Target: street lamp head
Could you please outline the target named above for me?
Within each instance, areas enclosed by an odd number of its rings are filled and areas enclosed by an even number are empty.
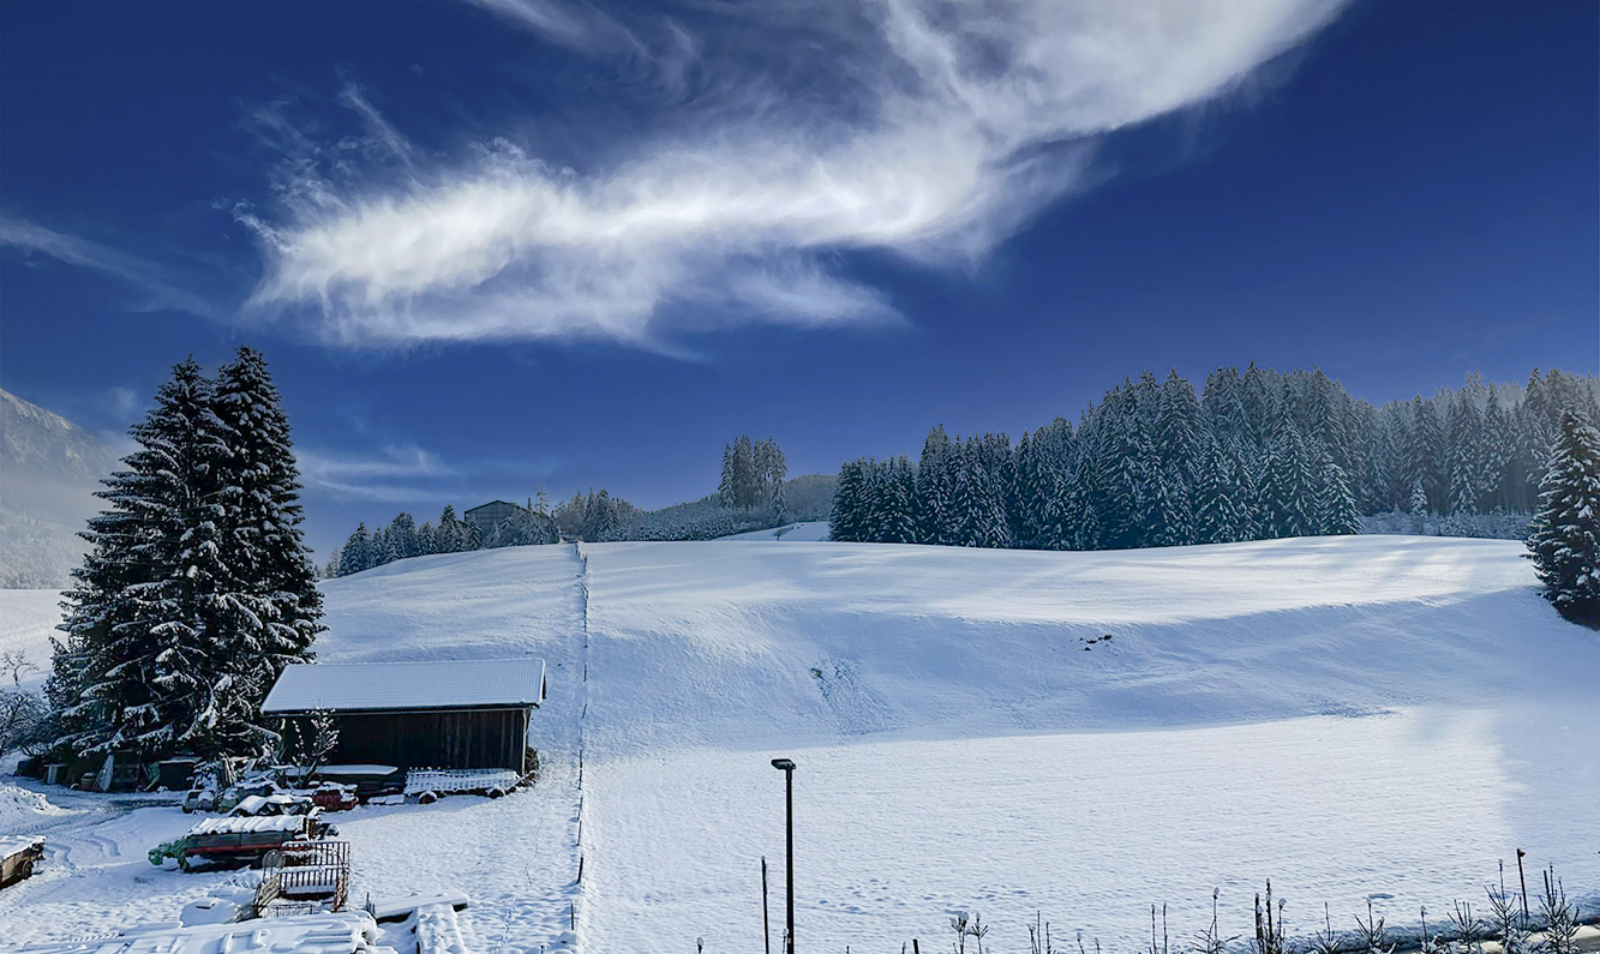
[[[795,763],[789,759],[771,759],[772,766],[777,769],[792,772],[796,767]]]

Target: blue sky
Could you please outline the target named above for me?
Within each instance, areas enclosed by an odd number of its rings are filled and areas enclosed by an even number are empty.
[[[1519,381],[1534,367],[1600,371],[1600,16],[1594,3],[1457,3],[1302,0],[1035,0],[958,4],[907,1],[617,4],[527,0],[399,0],[383,3],[8,4],[0,20],[0,386],[102,433],[124,431],[177,360],[190,353],[213,368],[244,342],[264,351],[286,400],[307,476],[308,537],[319,549],[402,508],[431,519],[443,505],[606,487],[646,507],[695,498],[715,488],[722,445],[743,433],[778,439],[795,474],[834,469],[847,457],[917,452],[928,428],[1020,431],[1078,411],[1127,375],[1174,367],[1197,383],[1219,364],[1320,367],[1375,404],[1458,383],[1468,371]]]

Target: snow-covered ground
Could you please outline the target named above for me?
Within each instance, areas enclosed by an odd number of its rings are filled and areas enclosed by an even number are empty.
[[[800,542],[524,547],[406,561],[326,584],[330,629],[317,648],[326,661],[543,656],[550,668],[550,697],[534,722],[548,777],[534,790],[504,799],[450,798],[432,806],[365,807],[338,820],[354,844],[356,896],[464,888],[477,902],[463,921],[477,950],[534,951],[568,941],[594,952],[761,948],[760,856],[771,862],[774,923],[783,919],[783,777],[768,759],[795,758],[798,944],[810,950],[894,950],[913,937],[943,945],[950,911],[977,909],[994,928],[986,947],[1026,951],[1025,921],[1039,911],[1067,941],[1077,929],[1127,951],[1148,931],[1149,903],[1167,903],[1175,943],[1206,925],[1211,887],[1220,886],[1224,932],[1248,934],[1252,893],[1270,876],[1297,932],[1317,929],[1324,899],[1346,926],[1372,895],[1392,925],[1470,898],[1520,846],[1534,868],[1554,862],[1571,892],[1600,901],[1600,769],[1591,753],[1600,734],[1600,635],[1561,622],[1534,592],[1532,571],[1516,543],[1413,537],[1330,538],[1126,552],[1050,553]],[[51,792],[51,799],[89,814],[46,818],[55,852],[37,880],[0,893],[0,938],[39,939],[120,919],[168,918],[211,877],[156,871],[141,853],[184,821],[175,810]],[[575,905],[577,934],[563,938]]]
[[[22,686],[37,689],[48,674],[51,655],[50,636],[60,635],[55,628],[61,617],[60,604],[62,597],[59,591],[44,589],[0,589],[0,653],[21,651],[36,668],[22,674]],[[9,681],[10,673],[2,673],[0,677]]]
[[[717,542],[732,541],[744,542],[757,541],[812,542],[826,541],[829,537],[830,525],[827,521],[789,523],[778,528],[734,534],[719,538]]]

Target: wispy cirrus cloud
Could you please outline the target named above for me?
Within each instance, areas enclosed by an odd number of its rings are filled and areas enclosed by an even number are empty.
[[[531,477],[547,476],[556,466],[549,460],[485,459],[464,463],[447,463],[440,455],[412,444],[389,445],[370,453],[335,452],[304,447],[296,448],[296,458],[302,482],[307,491],[339,500],[413,505],[432,503],[451,503],[462,505],[483,496],[508,493],[503,484],[520,487]]]
[[[323,163],[299,156],[279,170],[278,207],[238,215],[261,239],[266,272],[251,301],[260,308],[298,308],[326,341],[351,346],[400,346],[429,341],[598,338],[656,348],[675,327],[754,322],[826,327],[898,320],[889,298],[837,266],[841,253],[884,251],[927,267],[969,268],[1053,202],[1086,185],[1096,143],[1116,130],[1216,99],[1336,16],[1342,0],[867,0],[858,7],[801,2],[691,8],[681,23],[658,13],[636,23],[591,6],[531,0],[471,0],[569,48],[599,57],[691,51],[695,89],[649,135],[622,134],[586,169],[559,167],[506,138],[476,143],[470,158],[422,163],[365,98],[348,104],[406,165],[406,175],[334,176]]]
[[[205,299],[176,287],[165,278],[167,269],[154,263],[98,243],[16,219],[0,218],[0,245],[22,249],[26,253],[39,253],[67,264],[90,269],[115,278],[141,292],[144,297],[137,306],[139,310],[173,309],[204,317],[218,317],[219,309]]]
[[[616,19],[592,5],[560,2],[556,0],[466,0],[473,4],[540,34],[556,44],[584,52],[616,52],[620,50],[645,52],[645,46],[635,34]]]
[[[302,447],[295,451],[302,482],[308,490],[322,492],[337,499],[379,502],[422,502],[453,498],[429,482],[461,476],[461,471],[446,464],[438,455],[413,445],[384,447],[380,456],[359,456],[346,453],[331,453]]]

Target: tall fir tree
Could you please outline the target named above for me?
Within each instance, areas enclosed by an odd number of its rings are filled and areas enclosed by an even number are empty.
[[[173,685],[174,667],[189,663],[201,648],[195,629],[198,591],[214,582],[216,542],[216,469],[226,452],[226,442],[211,407],[211,386],[192,357],[174,367],[172,379],[157,392],[155,409],[129,432],[141,448],[123,459],[128,469],[113,474],[98,494],[111,508],[91,521],[85,536],[92,548],[66,596],[65,643],[57,647],[64,664],[55,668],[52,697],[62,701],[59,745],[77,755],[131,750],[142,754],[171,751],[178,732],[190,725],[194,702],[188,685]],[[183,581],[191,543],[199,546],[206,565],[192,582]],[[183,678],[204,681],[207,674],[198,668]]]
[[[449,553],[460,552],[466,548],[467,541],[466,526],[456,514],[453,505],[446,504],[435,531],[436,553]],[[582,498],[574,497],[581,503]]]
[[[1231,462],[1215,441],[1207,441],[1201,458],[1192,495],[1195,520],[1195,541],[1199,543],[1225,543],[1241,539],[1241,520],[1237,500],[1238,489],[1233,479]]]
[[[401,511],[391,522],[385,533],[393,550],[395,559],[406,559],[419,555],[417,535],[414,519],[411,514]]]
[[[1269,538],[1281,538],[1309,535],[1315,532],[1312,510],[1315,485],[1311,469],[1308,450],[1297,426],[1290,420],[1282,422],[1279,439],[1274,443],[1268,460],[1261,495],[1264,512],[1263,535]]]
[[[322,598],[302,532],[303,512],[298,500],[300,486],[289,422],[263,356],[251,347],[240,347],[234,361],[219,369],[215,389],[214,410],[230,439],[221,494],[224,558],[236,587],[231,597],[236,603],[233,638],[240,640],[236,658],[243,660],[230,675],[244,703],[242,710],[257,722],[256,737],[266,740],[271,730],[256,716],[268,690],[286,666],[310,661],[323,610]]]
[[[257,353],[244,348],[212,383],[191,358],[175,366],[172,379],[157,392],[155,409],[129,432],[139,446],[99,494],[111,507],[92,521],[85,536],[92,546],[66,602],[65,641],[58,642],[49,691],[60,731],[59,746],[74,754],[125,752],[151,758],[182,750],[205,757],[261,755],[271,747],[276,735],[260,720],[259,703],[282,666],[308,658],[321,610],[313,566],[300,539],[297,477],[278,396]]]
[[[1562,413],[1558,423],[1558,435],[1541,483],[1541,506],[1527,544],[1542,586],[1542,593],[1565,619],[1600,627],[1600,433],[1589,421],[1569,408]]]
[[[969,437],[960,450],[959,463],[952,501],[953,509],[960,521],[959,545],[989,548],[1003,548],[1012,546],[1010,520],[1005,508],[1003,459],[999,456],[993,434],[983,438]]]
[[[1357,504],[1345,473],[1328,450],[1323,449],[1316,484],[1313,510],[1314,520],[1314,532],[1323,535],[1343,535],[1360,533],[1361,527]]]
[[[1409,479],[1412,484],[1420,483],[1426,495],[1429,510],[1436,513],[1443,512],[1447,504],[1447,486],[1445,473],[1447,449],[1447,438],[1434,401],[1419,396],[1412,401],[1412,425],[1405,453]]]
[[[1456,394],[1454,400],[1450,402],[1447,423],[1447,482],[1446,499],[1450,514],[1477,513],[1482,479],[1482,441],[1483,421],[1470,387]]]
[[[341,552],[340,576],[346,576],[361,572],[375,565],[371,553],[371,538],[363,521],[347,540]]]
[[[1505,485],[1509,438],[1509,421],[1502,409],[1497,388],[1491,386],[1488,390],[1483,420],[1484,454],[1480,463],[1479,484],[1482,490],[1483,505],[1488,509],[1505,509],[1507,504],[1502,490]]]
[[[916,542],[917,535],[915,474],[909,461],[904,455],[888,461],[883,486],[879,494],[881,512],[878,537],[881,542],[907,544]]]
[[[956,543],[959,535],[959,521],[955,516],[953,502],[953,478],[959,455],[956,446],[941,425],[931,429],[925,441],[917,473],[919,510],[919,542],[951,546]]]
[[[844,463],[840,468],[839,479],[833,499],[830,517],[830,540],[842,542],[861,542],[865,540],[868,526],[864,505],[866,476],[864,472],[865,462],[858,460]]]

